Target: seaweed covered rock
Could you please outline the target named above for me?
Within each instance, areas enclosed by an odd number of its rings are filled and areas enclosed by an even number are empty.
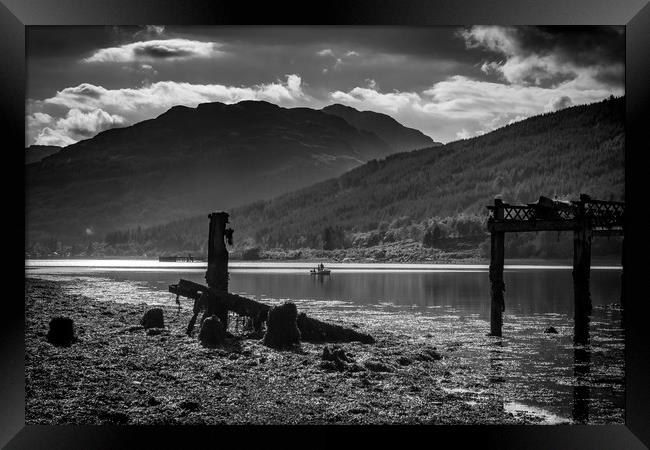
[[[415,359],[422,361],[437,361],[442,359],[442,355],[438,354],[436,346],[432,348],[426,348],[421,351],[415,355]]]
[[[199,340],[204,347],[215,347],[222,344],[225,339],[225,329],[220,319],[215,315],[203,319],[199,335]]]
[[[74,324],[72,319],[67,317],[55,317],[50,320],[49,325],[49,330],[47,336],[47,340],[55,346],[70,346],[75,341],[74,328]]]
[[[299,345],[301,338],[301,333],[297,325],[297,308],[295,304],[291,302],[288,302],[271,308],[268,313],[267,324],[267,329],[263,339],[264,344],[270,347],[278,349],[284,349]]]
[[[326,369],[335,368],[340,371],[344,370],[348,367],[348,363],[354,362],[354,360],[348,356],[342,348],[338,346],[324,346],[321,360],[333,363],[334,364],[322,364],[321,366]]]
[[[377,360],[369,360],[364,363],[365,367],[369,370],[373,372],[392,372],[394,371],[392,367],[385,363]]]
[[[164,326],[163,310],[160,308],[154,308],[145,312],[141,320],[141,324],[145,329],[154,328],[163,328]]]
[[[309,317],[304,313],[300,313],[297,318],[297,323],[301,336],[302,340],[310,342],[350,342],[357,341],[366,344],[371,344],[375,342],[374,338],[367,334],[363,333],[338,325],[326,323]]]

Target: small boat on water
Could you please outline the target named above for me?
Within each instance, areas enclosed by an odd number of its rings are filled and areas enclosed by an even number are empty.
[[[330,269],[311,269],[310,271],[311,275],[330,275],[331,271]]]
[[[311,269],[310,272],[311,275],[330,275],[331,271],[330,269],[325,269],[325,267],[321,262],[315,269]]]

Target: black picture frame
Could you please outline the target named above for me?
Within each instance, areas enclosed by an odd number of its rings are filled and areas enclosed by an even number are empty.
[[[31,25],[111,25],[116,24],[225,25],[275,24],[282,25],[399,25],[422,26],[477,24],[626,25],[626,200],[627,208],[625,264],[628,302],[624,315],[626,334],[626,402],[625,425],[489,426],[374,427],[363,431],[368,438],[383,439],[386,432],[404,434],[408,445],[424,438],[425,445],[439,447],[441,442],[453,442],[455,447],[470,443],[486,448],[577,449],[633,449],[650,447],[650,389],[650,327],[646,325],[648,295],[644,296],[648,265],[644,259],[648,254],[649,213],[645,198],[647,170],[644,160],[649,151],[646,122],[650,116],[648,97],[650,74],[650,7],[647,0],[490,0],[354,0],[313,3],[290,1],[255,4],[249,1],[91,0],[0,0],[0,54],[4,58],[0,68],[0,109],[5,141],[14,143],[5,148],[5,158],[10,157],[3,175],[5,197],[16,202],[15,212],[26,205],[9,173],[22,176],[17,167],[24,166],[17,147],[24,148],[25,95],[25,29]],[[10,448],[61,448],[112,449],[139,446],[142,438],[151,446],[165,448],[186,445],[198,438],[220,444],[233,427],[209,427],[29,426],[24,425],[24,308],[19,301],[18,285],[14,296],[4,291],[0,347],[0,444]],[[253,431],[235,429],[236,434],[252,446],[250,438],[271,443],[276,438],[286,442],[288,430],[284,427],[265,428],[251,427]],[[341,437],[332,435],[334,428],[345,436],[354,431],[348,427],[310,428],[306,432],[311,445],[339,445]],[[23,242],[14,238],[17,247],[8,254],[7,284],[17,285],[19,252],[24,252]],[[13,209],[5,210],[5,219],[15,237],[25,230]]]

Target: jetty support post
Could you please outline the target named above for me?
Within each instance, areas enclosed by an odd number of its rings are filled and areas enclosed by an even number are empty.
[[[208,287],[217,291],[227,293],[229,276],[228,271],[228,266],[229,254],[227,250],[225,240],[227,231],[226,226],[229,216],[227,212],[217,212],[209,214],[210,221],[209,226],[208,253],[208,264],[205,277]],[[221,321],[225,329],[227,329],[228,323],[228,312],[227,308],[223,307],[223,303],[217,295],[208,305],[205,317],[215,314]]]
[[[624,309],[625,307],[625,302],[626,286],[625,271],[626,249],[625,238],[624,235],[622,239],[621,260],[621,281],[620,302],[621,308]]]
[[[489,275],[491,286],[491,306],[490,325],[491,331],[489,335],[502,337],[502,315],[505,308],[504,296],[505,286],[503,275],[504,269],[504,231],[497,231],[491,230],[491,257],[489,271]],[[494,199],[494,220],[503,220],[504,216],[504,205],[501,199]]]
[[[584,202],[590,199],[587,195],[581,194],[580,200],[577,204],[578,210],[578,225],[574,232],[573,278],[574,290],[574,342],[578,344],[584,344],[588,343],[589,337],[589,317],[592,309],[590,293],[590,275],[592,231],[588,221],[585,216],[585,211]]]

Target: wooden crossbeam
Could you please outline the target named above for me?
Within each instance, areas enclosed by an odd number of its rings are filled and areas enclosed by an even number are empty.
[[[491,232],[520,232],[543,231],[562,231],[573,230],[579,227],[579,224],[577,220],[545,220],[507,221],[492,221],[488,222],[488,230]]]
[[[489,232],[561,231],[575,230],[585,226],[595,229],[606,229],[608,230],[597,235],[618,235],[619,231],[609,231],[623,227],[625,208],[624,202],[592,200],[589,196],[581,195],[580,201],[564,202],[554,200],[541,196],[537,202],[524,205],[512,205],[499,201],[492,205],[487,206],[489,211],[488,228]]]

